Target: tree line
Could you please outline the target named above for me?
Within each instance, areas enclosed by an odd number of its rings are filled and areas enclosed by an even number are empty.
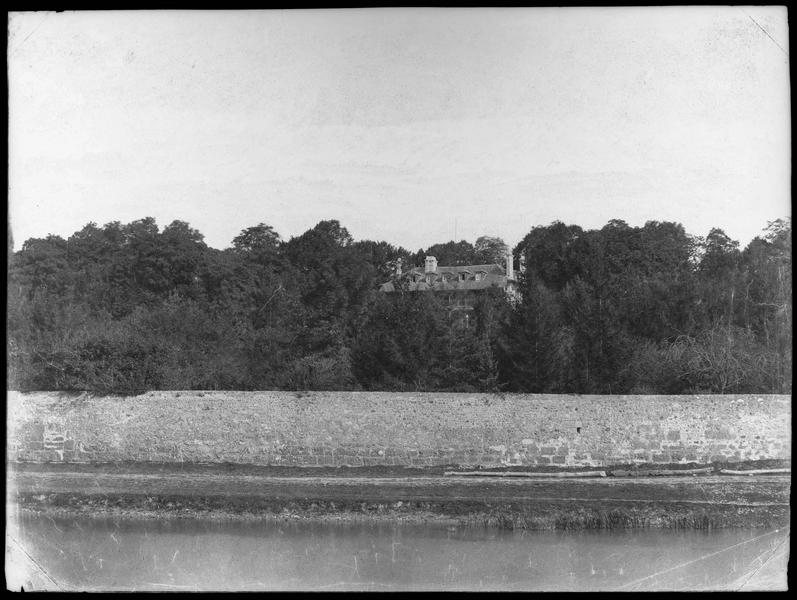
[[[440,265],[503,263],[507,247],[500,238],[483,236],[474,243],[452,241],[411,252],[383,241],[357,240],[336,220],[323,221],[297,237],[285,240],[265,222],[243,230],[226,250],[207,247],[201,233],[179,220],[161,229],[151,217],[127,223],[89,224],[66,239],[54,235],[26,240],[19,252],[9,252],[8,277],[7,346],[9,388],[21,390],[85,390],[128,394],[152,389],[457,391],[646,394],[715,393],[791,393],[791,219],[776,220],[743,249],[718,228],[703,237],[688,235],[679,223],[650,221],[640,228],[615,219],[600,229],[588,230],[558,222],[533,228],[512,251],[519,279],[520,301],[512,301],[499,288],[482,292],[465,327],[450,314],[445,297],[432,293],[379,293],[380,284],[395,278],[398,258],[404,267],[421,266],[427,254],[436,256]]]

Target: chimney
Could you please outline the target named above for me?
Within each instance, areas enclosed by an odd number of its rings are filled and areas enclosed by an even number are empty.
[[[425,260],[425,273],[435,273],[437,269],[437,259],[433,256],[427,256]]]
[[[400,256],[396,261],[396,266],[395,270],[396,274],[396,277],[399,278],[402,276],[402,259]]]
[[[513,262],[513,256],[511,252],[512,251],[508,251],[506,255],[506,275],[508,279],[514,279]]]

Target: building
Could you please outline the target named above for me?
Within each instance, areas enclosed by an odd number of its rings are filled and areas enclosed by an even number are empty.
[[[504,290],[513,301],[519,299],[518,283],[514,272],[511,253],[507,253],[505,267],[495,263],[491,264],[456,266],[438,266],[436,258],[432,256],[426,256],[424,268],[415,267],[405,273],[401,272],[401,261],[398,262],[395,280],[381,285],[380,292],[391,293],[397,291],[395,286],[400,285],[403,290],[413,292],[431,292],[447,295],[448,304],[452,310],[471,310],[481,291],[498,288]]]

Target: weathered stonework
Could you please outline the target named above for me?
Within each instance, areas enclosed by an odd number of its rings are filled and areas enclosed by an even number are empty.
[[[379,465],[428,466],[450,464],[469,466],[533,465],[606,466],[631,463],[724,462],[764,459],[790,459],[791,433],[790,395],[624,396],[510,395],[419,393],[323,392],[152,392],[133,397],[75,395],[51,392],[25,393],[8,392],[8,458],[12,461],[55,462],[97,462],[142,461],[307,466]]]

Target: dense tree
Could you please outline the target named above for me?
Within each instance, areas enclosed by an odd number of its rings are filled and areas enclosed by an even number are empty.
[[[414,266],[424,266],[425,256],[433,256],[437,259],[438,265],[455,266],[477,264],[476,255],[476,251],[473,245],[465,240],[457,242],[451,241],[440,244],[434,244],[425,250],[421,249],[417,251],[413,257],[413,262]]]
[[[517,246],[515,253],[526,268],[525,277],[530,282],[539,280],[547,287],[559,292],[577,272],[572,269],[582,261],[576,260],[572,262],[571,257],[576,250],[575,243],[582,236],[583,232],[579,226],[567,226],[557,221],[547,227],[539,226],[533,228]]]
[[[490,264],[495,263],[503,266],[506,260],[506,256],[509,249],[506,243],[500,237],[484,236],[480,236],[474,244],[474,251],[475,261],[480,264]]]
[[[395,275],[401,260],[402,269],[408,266],[412,266],[412,255],[406,250],[402,248],[393,246],[385,241],[377,242],[368,240],[354,242],[355,250],[363,259],[375,268],[377,276],[380,282],[385,282]]]
[[[278,252],[281,241],[279,234],[270,226],[264,223],[244,229],[240,234],[233,239],[233,248],[238,253],[248,255],[258,262],[264,259],[272,258]]]
[[[559,222],[533,228],[513,250],[519,272],[520,302],[511,302],[500,289],[483,292],[470,313],[454,310],[443,296],[408,292],[394,276],[400,259],[404,269],[422,265],[426,255],[435,255],[440,265],[504,263],[506,244],[495,236],[433,245],[414,254],[381,241],[356,241],[338,221],[325,221],[287,242],[266,222],[244,229],[224,251],[207,247],[200,233],[179,219],[162,229],[149,217],[127,223],[89,224],[66,239],[56,236],[29,239],[8,261],[7,355],[9,384],[18,389],[81,389],[124,392],[151,389],[344,389],[601,393],[790,392],[792,367],[791,219],[776,220],[744,249],[716,227],[704,239],[688,235],[680,224],[651,221],[638,228],[616,219],[593,231]],[[397,293],[380,294],[378,287],[392,279]]]
[[[328,347],[345,347],[352,333],[352,328],[361,315],[362,308],[368,295],[377,287],[376,270],[352,244],[352,239],[347,230],[336,221],[322,221],[316,227],[289,241],[284,245],[283,252],[298,275],[301,298],[305,313],[304,326],[297,341],[307,352],[314,353]]]
[[[683,393],[696,389],[737,390],[753,381],[758,388],[783,391],[791,388],[784,375],[791,373],[791,282],[785,275],[791,257],[789,220],[775,222],[765,237],[754,240],[742,254],[737,244],[719,229],[713,229],[704,240],[687,235],[679,224],[650,222],[638,229],[622,221],[611,221],[600,230],[585,231],[556,222],[547,227],[534,227],[513,252],[528,266],[520,282],[524,301],[516,310],[506,337],[512,369],[506,376],[513,389],[535,391],[559,389],[574,392],[628,392],[636,389]],[[695,379],[683,362],[674,361],[674,356],[704,356],[704,362],[715,365],[716,379]],[[763,291],[781,290],[778,302],[759,301]],[[563,355],[552,360],[556,348],[565,348]],[[564,366],[564,372],[551,368],[554,363]],[[737,373],[723,379],[722,372]]]
[[[495,348],[506,306],[503,292],[487,294],[476,303],[472,322],[466,327],[457,314],[451,312],[443,299],[435,294],[414,293],[382,294],[374,297],[367,318],[360,328],[354,342],[352,357],[355,376],[366,389],[466,391],[492,391],[498,389],[498,368]]]
[[[513,390],[526,390],[540,393],[561,391],[563,383],[570,380],[574,374],[571,363],[573,334],[564,327],[562,306],[557,302],[556,293],[548,289],[539,281],[524,287],[523,302],[518,305],[499,340],[501,377]]]

